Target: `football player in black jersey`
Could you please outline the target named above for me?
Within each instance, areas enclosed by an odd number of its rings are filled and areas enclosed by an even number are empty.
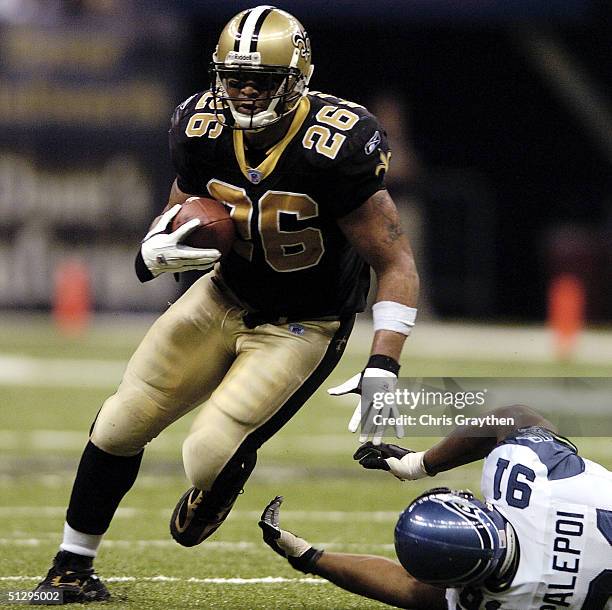
[[[365,308],[371,266],[377,277],[373,348],[363,370],[330,394],[359,393],[364,375],[389,388],[396,381],[401,348],[415,321],[418,281],[413,257],[394,204],[383,183],[390,157],[384,130],[363,106],[307,89],[313,71],[309,35],[291,14],[266,5],[239,12],[223,29],[211,65],[212,89],[193,95],[175,110],[170,129],[170,149],[177,176],[165,208],[144,239],[135,264],[138,277],[145,282],[165,272],[214,269],[199,280],[155,322],[130,360],[118,391],[102,405],[81,460],[70,500],[60,552],[39,589],[62,589],[65,602],[107,599],[109,592],[93,572],[92,561],[121,499],[134,483],[145,446],[176,419],[199,406],[199,412],[183,445],[184,467],[193,486],[181,497],[171,517],[170,530],[176,542],[188,547],[201,543],[222,524],[255,465],[257,450],[297,412],[335,367],[341,357],[356,314]],[[171,220],[190,196],[213,197],[230,209],[238,237],[230,254],[221,261],[217,250],[189,248],[180,242],[199,221],[194,220],[171,233]],[[355,432],[362,418],[358,407],[348,427]],[[378,443],[382,430],[372,430]]]

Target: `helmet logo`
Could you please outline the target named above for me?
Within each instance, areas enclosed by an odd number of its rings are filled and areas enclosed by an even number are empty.
[[[257,169],[249,168],[247,171],[248,178],[252,184],[257,184],[261,181],[263,177],[263,173]]]
[[[261,64],[261,54],[258,52],[242,53],[235,51],[230,51],[227,55],[225,61],[225,65],[242,64],[257,65]]]
[[[472,516],[472,517],[477,515],[477,511],[476,507],[472,505],[468,502],[461,502],[454,500],[456,501],[449,501],[448,504],[453,507],[460,512],[468,516]]]
[[[299,50],[302,57],[307,60],[310,58],[311,52],[310,41],[307,32],[296,31],[298,32],[294,32],[292,40],[295,47]]]

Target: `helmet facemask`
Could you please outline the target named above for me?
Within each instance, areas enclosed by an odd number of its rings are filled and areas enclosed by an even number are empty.
[[[211,65],[210,72],[213,85],[212,89],[218,121],[224,125],[239,130],[257,130],[275,123],[295,109],[299,101],[307,92],[307,80],[297,68],[281,66],[269,66],[231,65],[214,61]],[[234,124],[229,124],[223,111],[229,110],[234,120]],[[253,97],[241,93],[245,89],[252,89]]]

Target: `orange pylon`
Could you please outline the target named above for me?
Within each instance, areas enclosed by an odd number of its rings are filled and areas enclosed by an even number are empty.
[[[563,273],[554,278],[550,284],[548,298],[548,323],[554,334],[556,351],[559,358],[565,360],[570,359],[575,349],[577,339],[584,324],[586,297],[583,283],[575,274]]]
[[[87,328],[91,315],[91,296],[89,272],[87,266],[80,259],[75,258],[61,261],[55,270],[53,304],[53,316],[56,324],[60,331],[68,335],[79,335]]]

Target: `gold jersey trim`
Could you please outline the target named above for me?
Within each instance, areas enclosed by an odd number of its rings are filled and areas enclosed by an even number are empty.
[[[235,155],[239,166],[244,176],[250,181],[249,170],[254,169],[258,171],[261,175],[261,180],[267,178],[274,170],[281,155],[300,129],[310,110],[310,101],[306,96],[300,100],[295,112],[293,120],[285,136],[269,149],[266,153],[266,157],[258,167],[252,169],[248,164],[246,160],[244,141],[244,132],[241,130],[233,130],[233,140]]]

